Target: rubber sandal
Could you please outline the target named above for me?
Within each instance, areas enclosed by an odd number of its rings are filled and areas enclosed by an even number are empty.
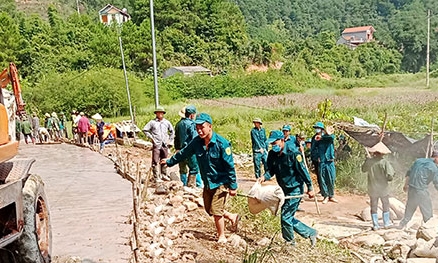
[[[330,200],[328,201],[335,203],[339,203],[339,201],[333,197],[328,199]]]
[[[224,237],[220,238],[219,238],[217,242],[219,244],[226,244],[228,240]]]

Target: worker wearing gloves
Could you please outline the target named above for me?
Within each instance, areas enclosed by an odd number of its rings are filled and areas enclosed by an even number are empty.
[[[259,118],[255,118],[253,121],[254,126],[251,130],[251,138],[252,146],[253,158],[255,177],[259,178],[261,174],[261,162],[263,165],[266,172],[266,163],[268,147],[266,140],[267,140],[266,135],[265,129],[261,127],[263,121]]]
[[[321,194],[324,198],[322,202],[325,205],[328,201],[338,203],[338,200],[334,198],[334,189],[336,177],[336,172],[334,159],[335,159],[334,147],[334,143],[335,137],[332,133],[333,133],[333,128],[329,126],[326,130],[321,122],[317,122],[314,127],[316,134],[312,141],[312,150],[311,148],[312,161],[314,161],[314,157],[317,156],[318,176],[318,181],[320,188]]]
[[[383,156],[392,152],[381,141],[379,143],[370,148],[367,148],[368,152],[374,156],[366,159],[362,167],[362,171],[368,173],[368,192],[370,199],[371,216],[373,224],[373,230],[377,230],[380,228],[378,220],[378,216],[377,212],[379,199],[381,200],[382,204],[384,228],[389,228],[392,224],[390,217],[390,208],[389,197],[388,182],[392,181],[395,173],[394,169],[390,163]]]
[[[214,218],[218,239],[218,243],[226,243],[225,230],[225,218],[231,222],[233,231],[237,231],[239,219],[239,215],[230,213],[225,210],[226,201],[228,194],[232,196],[236,195],[238,186],[237,183],[231,147],[230,143],[224,138],[213,131],[211,117],[205,113],[201,113],[196,116],[195,124],[198,135],[191,142],[167,160],[164,159],[160,162],[170,167],[185,160],[194,154],[197,160],[204,186],[203,193],[203,198],[205,211]]]
[[[280,130],[275,130],[270,133],[268,140],[272,147],[268,154],[267,165],[268,169],[264,175],[258,180],[261,182],[269,180],[275,175],[279,185],[282,189],[285,196],[298,196],[304,194],[304,185],[307,185],[307,193],[311,199],[314,195],[311,178],[304,164],[302,154],[293,147],[284,141],[284,135]],[[281,211],[281,224],[282,236],[291,246],[295,246],[294,231],[304,238],[310,238],[312,248],[316,243],[317,231],[301,222],[294,217],[302,198],[294,198],[292,199],[286,199]]]
[[[408,193],[408,197],[405,209],[405,213],[403,218],[399,224],[399,228],[404,228],[412,218],[412,217],[418,206],[419,207],[425,224],[433,215],[433,209],[429,191],[428,190],[428,186],[432,181],[436,190],[438,190],[438,152],[435,150],[432,154],[432,158],[420,158],[416,160],[406,174],[406,181],[403,190]]]

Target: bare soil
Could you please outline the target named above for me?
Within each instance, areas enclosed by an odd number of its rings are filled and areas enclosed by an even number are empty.
[[[325,241],[319,242],[315,249],[311,249],[309,241],[297,237],[297,248],[286,247],[282,241],[280,233],[260,233],[248,218],[241,218],[238,235],[246,242],[247,246],[235,246],[229,243],[225,245],[219,245],[216,241],[214,221],[205,212],[202,207],[186,213],[184,220],[173,227],[180,229],[180,236],[174,241],[174,245],[178,250],[182,250],[179,261],[173,262],[196,262],[190,260],[195,258],[197,262],[240,262],[251,253],[258,253],[259,259],[263,253],[276,257],[277,262],[302,262],[306,260],[310,262],[359,262],[357,258],[335,245]],[[306,211],[297,213],[297,218],[309,225],[313,225],[317,229],[324,240],[329,240],[333,238],[341,238],[365,231],[370,229],[369,223],[362,222],[356,216],[361,210],[367,206],[367,197],[354,195],[337,195],[339,203],[319,204],[321,215],[317,214],[314,200],[306,200],[299,206]],[[144,168],[143,172],[148,169],[150,161],[150,151],[133,147],[129,148],[112,148],[105,149],[105,155],[115,156],[117,151],[128,151],[131,163],[140,162]],[[245,168],[237,168],[239,188],[242,192],[247,192],[256,181]],[[273,239],[273,243],[266,249],[266,244],[262,246],[256,244],[263,238]],[[232,239],[233,234],[228,230],[225,235]],[[177,168],[173,166],[171,171],[177,172]],[[266,183],[277,184],[273,181]],[[142,206],[147,206],[147,201]]]

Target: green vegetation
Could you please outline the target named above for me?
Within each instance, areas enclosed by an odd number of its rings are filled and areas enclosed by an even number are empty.
[[[433,14],[437,12],[435,1],[431,0],[422,1],[416,0],[384,0],[380,1],[366,0],[329,1],[319,0],[290,1],[286,0],[234,0],[240,7],[248,24],[248,30],[252,38],[261,42],[274,43],[285,43],[314,36],[324,32],[329,32],[338,36],[346,27],[353,27],[371,25],[376,29],[375,36],[379,43],[391,49],[400,50],[403,57],[401,66],[402,70],[410,72],[417,72],[425,65],[426,49],[427,9],[431,10]],[[431,38],[431,50],[438,50],[437,32],[433,32]],[[436,28],[438,21],[437,17],[432,17],[432,28]]]
[[[435,104],[423,105],[421,95],[413,96],[412,102],[398,102],[340,105],[334,99],[329,109],[323,102],[329,97],[350,98],[373,95],[373,90],[364,95],[357,91],[356,87],[411,87],[420,88],[424,86],[424,73],[408,74],[422,70],[425,64],[425,8],[434,8],[431,1],[406,0],[402,1],[387,0],[378,2],[350,0],[346,2],[336,1],[329,3],[325,1],[239,0],[234,3],[227,0],[189,1],[175,0],[169,1],[155,0],[155,11],[159,72],[173,65],[205,65],[213,70],[215,77],[197,76],[190,78],[179,76],[159,80],[160,103],[168,108],[168,117],[173,123],[178,120],[177,111],[190,100],[200,109],[213,115],[216,130],[232,141],[235,152],[249,152],[250,147],[248,138],[252,117],[257,116],[263,119],[268,130],[278,128],[285,123],[293,123],[294,132],[305,131],[311,136],[311,126],[314,121],[322,119],[329,123],[333,121],[350,121],[353,114],[379,124],[385,111],[391,116],[388,128],[406,132],[410,131],[427,132]],[[46,17],[22,14],[23,6],[15,7],[15,1],[7,0],[0,5],[7,12],[0,13],[0,31],[4,37],[0,45],[0,65],[5,66],[12,60],[16,63],[22,78],[23,92],[29,111],[46,112],[80,110],[92,114],[98,111],[106,118],[126,116],[129,112],[127,102],[116,29],[99,23],[96,11],[105,5],[102,1],[81,1],[82,15],[75,14],[72,4],[64,5],[62,1],[47,7]],[[152,117],[153,102],[152,60],[148,0],[121,0],[113,4],[131,9],[132,21],[124,24],[121,33],[125,52],[131,95],[139,127]],[[375,26],[377,42],[363,45],[353,50],[335,44],[342,28],[369,24]],[[359,154],[353,158],[355,165],[350,166],[339,163],[339,182],[347,188],[363,189],[363,181],[342,178],[344,173],[354,178],[353,170],[363,157]],[[250,64],[271,65],[277,62],[284,62],[281,70],[270,69],[265,73],[248,73],[243,70]],[[267,96],[255,102],[227,100],[226,107],[218,98]],[[438,31],[432,30],[431,60],[436,61],[434,54],[438,49],[436,39]],[[274,96],[292,93],[302,97],[304,104],[290,96]],[[438,65],[434,63],[432,76],[438,76]],[[432,79],[432,89],[438,88],[436,79]],[[438,26],[438,21],[433,17],[432,28]],[[268,105],[263,100],[271,100]]]
[[[334,89],[341,93],[358,86],[379,87],[406,85],[407,81],[419,87],[423,82],[421,74],[399,74],[404,71],[417,71],[425,65],[421,55],[425,48],[422,30],[416,28],[422,25],[422,20],[409,20],[411,27],[407,27],[400,15],[420,11],[430,6],[428,1],[421,3],[417,1],[389,1],[379,4],[361,3],[351,0],[342,9],[339,3],[327,4],[319,0],[307,5],[303,2],[245,0],[237,1],[237,5],[227,0],[189,1],[176,0],[172,1],[155,0],[155,13],[159,72],[173,65],[204,65],[221,74],[213,78],[202,76],[187,78],[180,76],[159,80],[161,104],[168,105],[188,99],[265,96],[301,92],[330,93]],[[96,11],[105,4],[101,1],[81,1],[81,8],[87,11],[79,15],[73,12],[59,13],[64,5],[68,11],[72,6],[61,1],[47,7],[46,19],[36,15],[28,15],[16,10],[14,1],[9,0],[1,5],[9,13],[0,13],[0,32],[5,36],[0,45],[0,65],[6,66],[11,60],[17,64],[23,81],[23,95],[29,106],[29,110],[42,112],[80,110],[88,112],[101,112],[107,117],[126,115],[128,110],[119,52],[117,28],[100,25]],[[131,8],[132,21],[124,24],[121,33],[125,52],[133,103],[139,115],[148,112],[153,103],[152,61],[148,1],[142,0],[120,1],[113,3]],[[335,44],[342,27],[372,23],[377,29],[378,42],[363,45],[354,50]],[[266,73],[245,73],[244,68],[251,64],[271,65],[275,62],[284,62],[282,70],[270,70]],[[301,114],[299,108],[288,105],[288,101],[277,100],[276,104],[285,106],[274,114],[278,119]],[[434,55],[436,31],[432,32],[432,53]],[[230,136],[238,137],[236,129],[229,129]],[[358,16],[359,10],[368,10],[368,15]],[[372,6],[370,10],[363,8],[368,5]],[[17,10],[23,10],[21,4]],[[332,80],[323,80],[322,76]],[[305,16],[309,22],[304,23]],[[417,16],[411,19],[421,19]],[[381,74],[399,73],[392,75]]]

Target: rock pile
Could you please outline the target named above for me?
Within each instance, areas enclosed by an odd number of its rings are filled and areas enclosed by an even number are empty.
[[[436,239],[437,231],[438,219],[430,219],[427,223],[420,226],[414,223],[406,230],[400,230],[395,228],[387,229],[381,229],[377,231],[366,231],[358,235],[351,237],[349,237],[341,241],[342,244],[349,244],[349,247],[354,246],[365,248],[382,248],[383,253],[383,257],[374,260],[373,262],[406,262],[412,263],[416,262],[421,263],[433,262],[435,263],[438,258],[438,240]]]
[[[196,262],[199,252],[197,248],[186,244],[197,243],[195,235],[199,235],[198,231],[191,231],[189,225],[198,222],[208,224],[208,228],[214,229],[214,225],[212,221],[210,222],[205,212],[198,208],[203,207],[202,190],[195,189],[184,187],[180,181],[169,181],[148,189],[147,198],[143,203],[141,208],[142,214],[140,218],[141,225],[140,229],[141,233],[140,238],[139,253],[142,257],[138,262],[164,263],[171,262]],[[228,237],[228,245],[243,247],[247,246],[245,242],[239,235],[234,234]],[[210,243],[216,244],[215,240],[213,237]]]

